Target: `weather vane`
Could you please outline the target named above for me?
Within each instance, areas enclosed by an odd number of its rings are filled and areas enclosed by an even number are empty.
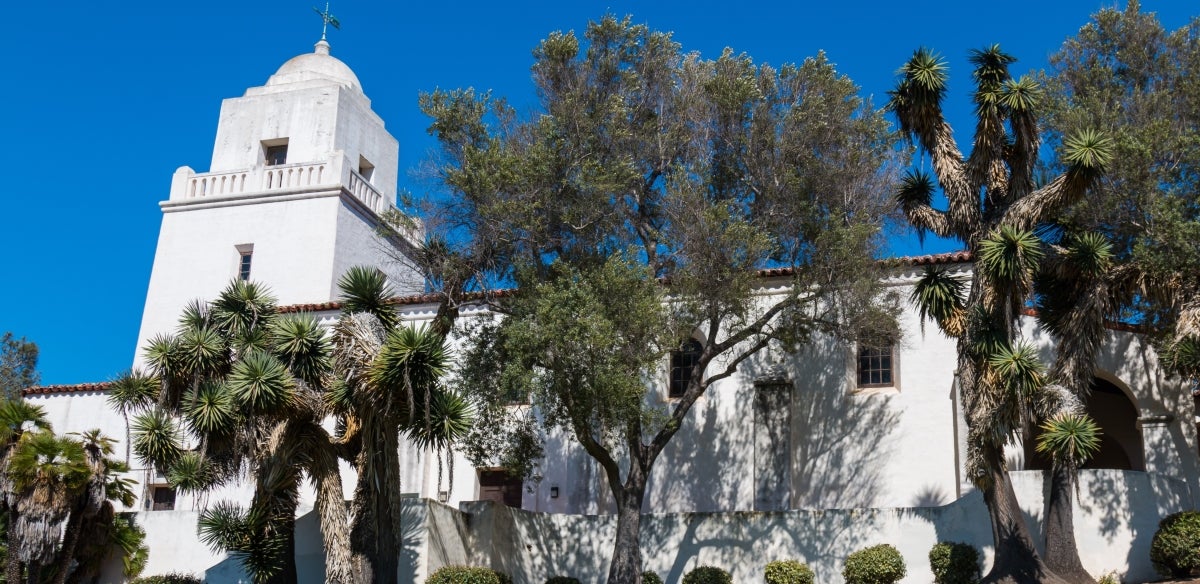
[[[316,7],[313,7],[314,12],[321,16],[323,22],[322,35],[321,40],[326,41],[326,32],[329,25],[336,29],[340,29],[340,23],[336,17],[329,12],[329,2],[327,2],[324,12]]]

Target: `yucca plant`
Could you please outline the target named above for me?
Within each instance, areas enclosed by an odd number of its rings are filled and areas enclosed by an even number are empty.
[[[1068,169],[1040,187],[1034,177],[1040,143],[1037,121],[1040,89],[1030,78],[1014,79],[1008,69],[1015,59],[995,45],[972,52],[976,129],[970,156],[962,155],[941,109],[947,86],[946,62],[928,49],[918,49],[902,68],[888,105],[898,122],[902,134],[928,156],[937,183],[949,204],[945,210],[932,207],[935,178],[913,171],[896,195],[897,203],[916,230],[959,240],[975,255],[974,277],[967,292],[960,296],[935,277],[927,276],[912,296],[923,317],[930,316],[958,340],[957,386],[966,410],[969,474],[984,494],[994,528],[995,560],[987,582],[1060,582],[1035,551],[1006,471],[1003,450],[1044,389],[1026,355],[1016,344],[1017,321],[1029,300],[1044,252],[1034,229],[1052,220],[1093,186],[1108,160],[1110,143],[1101,133],[1082,133],[1064,142]],[[1004,375],[1019,375],[1020,381],[1007,380]],[[952,318],[963,314],[961,327]],[[954,297],[962,298],[961,310]]]
[[[271,544],[250,552],[228,547],[257,582],[294,580],[294,522],[300,487],[307,477],[315,484],[327,558],[326,582],[353,582],[345,533],[347,520],[336,462],[335,443],[321,423],[330,411],[325,388],[331,368],[328,340],[316,320],[309,315],[281,315],[269,290],[261,284],[235,280],[210,303],[193,303],[185,309],[176,335],[156,337],[146,349],[150,375],[132,376],[121,384],[129,386],[113,397],[124,411],[136,414],[131,424],[133,448],[140,458],[163,471],[173,486],[185,493],[201,494],[239,478],[247,468],[255,486],[255,496],[246,512],[259,538],[269,538]],[[144,393],[143,376],[160,380],[156,406],[150,407]],[[217,536],[209,542],[216,546],[234,540]]]
[[[337,379],[327,401],[340,414],[344,444],[358,446],[348,452],[359,476],[352,505],[351,541],[363,579],[378,582],[395,582],[400,545],[399,430],[409,436],[417,447],[435,450],[439,453],[439,483],[441,475],[441,456],[450,456],[450,446],[468,430],[471,410],[463,398],[446,392],[439,384],[450,360],[444,337],[426,328],[401,325],[388,301],[391,292],[382,273],[371,268],[352,268],[339,282],[343,314],[333,331],[333,358]]]

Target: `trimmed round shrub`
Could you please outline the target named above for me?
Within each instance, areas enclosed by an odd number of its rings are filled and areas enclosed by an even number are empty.
[[[582,584],[577,578],[565,576],[553,576],[545,580],[545,584]]]
[[[683,577],[682,584],[732,584],[732,578],[729,572],[717,567],[709,566],[700,566],[690,571]]]
[[[813,584],[815,575],[807,564],[794,560],[782,560],[768,563],[764,570],[764,576],[767,584]]]
[[[897,549],[890,545],[882,544],[860,550],[849,555],[845,562],[843,574],[846,584],[893,584],[903,578],[906,574],[906,568],[903,558]]]
[[[1193,570],[1200,567],[1200,511],[1185,511],[1167,516],[1160,523],[1151,543],[1150,558],[1155,569],[1163,576],[1177,578],[1189,576]]]
[[[164,575],[157,575],[135,578],[129,584],[203,584],[203,579],[189,574],[177,573],[172,572]]]
[[[456,566],[452,565],[441,568],[437,570],[427,578],[426,584],[507,584],[512,581],[505,575],[489,568],[468,566]]]
[[[976,584],[980,579],[979,556],[976,548],[968,544],[956,542],[939,542],[932,547],[929,553],[930,566],[935,578],[935,584]]]
[[[662,580],[656,572],[652,571],[645,571],[642,575],[642,580],[643,584],[663,584]]]

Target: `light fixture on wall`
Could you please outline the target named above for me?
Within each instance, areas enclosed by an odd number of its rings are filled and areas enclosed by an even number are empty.
[[[441,490],[438,494],[438,500],[443,503],[447,502],[449,498],[449,493],[445,490]]]
[[[553,498],[558,498],[559,496],[559,487],[557,486],[551,486],[550,489],[550,497]]]

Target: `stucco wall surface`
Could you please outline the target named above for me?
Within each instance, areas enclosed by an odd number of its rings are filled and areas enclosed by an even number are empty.
[[[641,539],[645,566],[659,573],[668,584],[679,582],[688,571],[700,565],[714,565],[729,570],[737,583],[763,582],[762,570],[767,562],[778,559],[800,559],[810,564],[822,584],[840,584],[844,558],[853,551],[884,542],[896,546],[905,558],[909,574],[902,582],[925,584],[934,580],[927,559],[930,548],[938,541],[963,541],[984,551],[984,567],[991,565],[991,529],[980,493],[973,493],[942,507],[835,510],[803,510],[767,513],[750,512],[657,514],[644,516]],[[516,583],[537,584],[554,575],[574,576],[585,583],[600,583],[605,579],[616,519],[610,515],[558,515],[531,513],[483,502],[464,504],[465,513],[430,502],[412,502],[405,515],[423,524],[406,530],[406,542],[413,549],[403,581],[422,582],[430,572],[446,564],[486,565],[510,574]],[[1081,502],[1075,506],[1076,533],[1084,566],[1096,576],[1115,569],[1127,583],[1157,580],[1148,559],[1149,544],[1161,516],[1193,506],[1184,482],[1148,473],[1110,470],[1083,471],[1080,484]],[[1036,538],[1041,540],[1040,524],[1043,502],[1041,472],[1013,472],[1014,485]]]

